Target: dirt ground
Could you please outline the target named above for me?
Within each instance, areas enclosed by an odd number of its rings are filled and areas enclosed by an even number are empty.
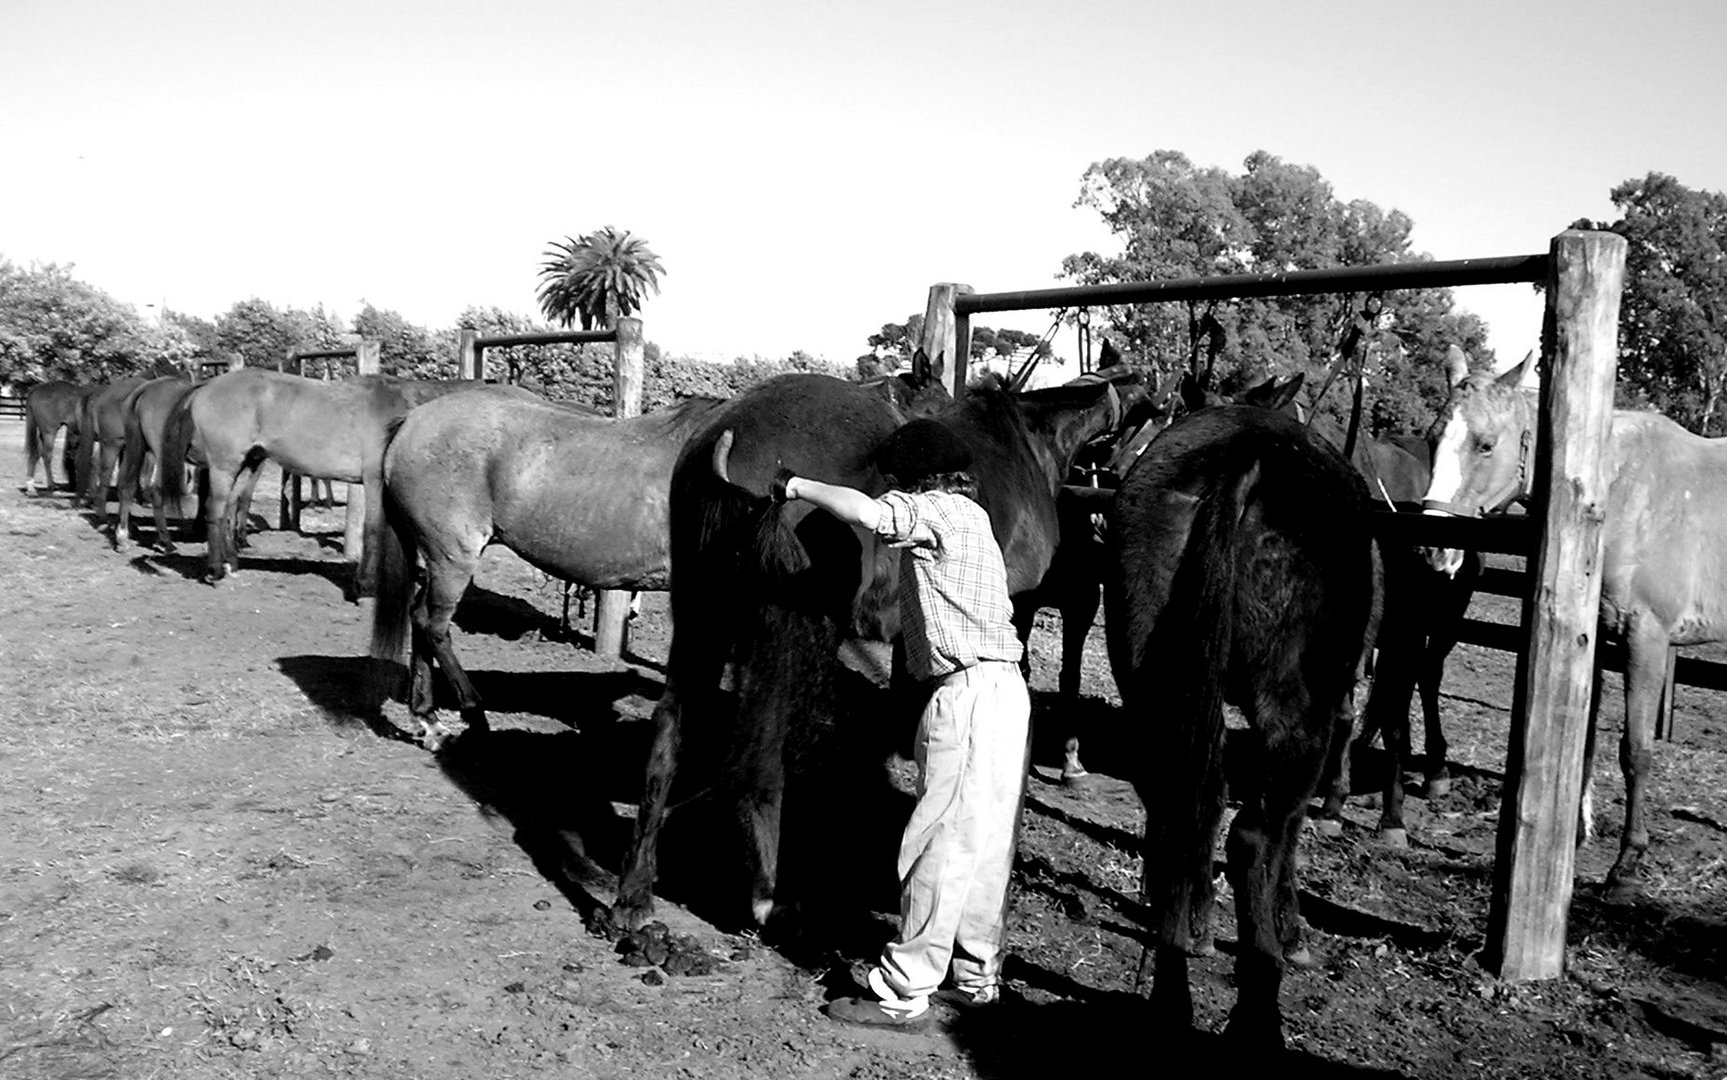
[[[1067,794],[1042,765],[1032,784],[1013,896],[1008,1001],[987,1015],[942,1015],[925,1033],[855,1031],[830,1022],[818,1011],[890,931],[891,883],[855,894],[852,933],[813,948],[760,940],[735,919],[743,899],[723,874],[677,873],[678,860],[721,842],[703,838],[668,851],[660,911],[672,935],[690,935],[712,965],[703,975],[629,966],[584,927],[583,910],[611,898],[602,875],[576,873],[575,850],[612,869],[627,835],[669,632],[663,596],[649,597],[624,664],[596,661],[584,641],[557,641],[558,588],[504,550],[490,553],[459,617],[459,647],[499,729],[481,748],[439,758],[389,734],[407,721],[399,703],[369,718],[359,704],[369,609],[343,602],[338,516],[309,512],[308,535],[259,532],[235,578],[217,588],[201,584],[202,545],[169,556],[115,551],[64,495],[29,498],[11,481],[0,493],[0,1077],[30,1078],[269,1077],[1019,1077],[1113,1065],[1175,1076],[1216,1068],[1150,1042],[1135,982],[1144,937],[1136,925],[1138,804],[1127,786],[1105,774],[1088,796]],[[1419,1077],[1727,1077],[1727,700],[1702,690],[1680,690],[1677,741],[1657,747],[1650,888],[1637,904],[1609,907],[1598,894],[1623,809],[1611,749],[1598,769],[1605,839],[1582,850],[1563,979],[1506,985],[1479,969],[1512,676],[1510,656],[1464,646],[1450,658],[1444,702],[1458,780],[1444,800],[1411,799],[1408,850],[1375,844],[1373,800],[1356,798],[1343,837],[1305,841],[1304,907],[1318,964],[1285,980],[1286,1029],[1298,1073]],[[1110,772],[1108,729],[1123,722],[1094,631],[1082,720],[1093,769]],[[1225,895],[1217,956],[1194,963],[1200,1028],[1219,1032],[1228,1010],[1234,927]],[[1034,637],[1034,704],[1041,716],[1053,707],[1055,640],[1046,622]],[[890,858],[867,846],[838,854],[878,886]],[[22,469],[22,425],[0,420],[0,460]],[[904,783],[904,761],[874,771]],[[685,816],[723,827],[724,813]]]

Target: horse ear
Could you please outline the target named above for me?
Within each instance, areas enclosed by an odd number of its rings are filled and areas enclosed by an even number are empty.
[[[1286,409],[1294,399],[1304,380],[1304,373],[1297,373],[1281,381],[1274,377],[1243,392],[1241,396],[1242,403],[1273,411]]]
[[[1457,344],[1453,344],[1448,347],[1446,355],[1448,385],[1454,387],[1461,384],[1469,375],[1467,358],[1461,348]]]
[[[1497,381],[1501,384],[1512,389],[1518,388],[1522,383],[1534,358],[1534,353],[1532,349],[1520,363],[1500,376]]]
[[[1105,339],[1100,350],[1098,362],[1098,369],[1105,370],[1117,366],[1123,363],[1122,355],[1113,343],[1107,339]]]
[[[919,346],[914,352],[910,367],[912,378],[920,385],[926,385],[934,380],[933,365],[927,353]]]
[[[1182,402],[1187,412],[1195,412],[1207,405],[1205,390],[1198,377],[1190,371],[1180,372],[1179,393]]]

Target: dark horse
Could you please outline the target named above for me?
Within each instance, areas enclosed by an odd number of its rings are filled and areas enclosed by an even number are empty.
[[[206,509],[209,580],[215,583],[238,565],[233,540],[265,459],[275,459],[282,468],[308,475],[345,481],[375,493],[381,488],[383,456],[390,424],[419,404],[458,390],[484,385],[473,381],[419,381],[372,375],[331,382],[262,369],[244,368],[216,377],[186,396],[171,414],[164,438],[164,461],[176,464],[188,459],[209,469],[209,494]],[[365,498],[365,536],[353,591],[363,597],[375,592],[377,547],[383,523],[381,499]],[[163,469],[163,495],[172,500],[183,495],[182,469],[171,467]],[[349,500],[363,495],[350,488]]]
[[[1146,808],[1145,889],[1157,939],[1153,1002],[1160,1020],[1185,1029],[1193,1020],[1186,959],[1209,938],[1213,848],[1224,804],[1224,702],[1239,706],[1248,722],[1240,768],[1230,774],[1231,793],[1240,803],[1225,846],[1238,915],[1237,1000],[1229,1032],[1253,1046],[1282,1045],[1278,995],[1286,956],[1299,946],[1295,850],[1308,801],[1316,788],[1375,628],[1376,566],[1364,516],[1368,496],[1360,476],[1340,453],[1290,418],[1243,405],[1197,411],[1163,431],[1122,482],[1110,518],[1105,590],[1106,631],[1110,660],[1136,744],[1132,779]]]
[[[940,414],[972,445],[980,496],[1005,555],[1011,593],[1024,592],[1041,582],[1057,542],[1055,495],[1079,446],[1120,419],[1120,391],[1105,382],[1016,394],[994,389],[970,391],[958,404],[939,393],[899,407],[876,389],[823,376],[789,375],[767,381],[722,406],[685,447],[671,480],[672,637],[666,689],[654,712],[656,727],[634,839],[612,915],[619,928],[639,927],[652,912],[657,846],[686,723],[712,725],[721,711],[720,683],[729,662],[737,700],[739,816],[750,838],[751,912],[764,924],[775,909],[782,809],[790,754],[798,735],[832,714],[841,647],[853,638],[887,642],[897,635],[897,553],[805,503],[775,505],[765,496],[779,468],[879,495],[886,485],[872,458],[877,445],[912,413]]]
[[[117,488],[118,518],[113,537],[116,549],[123,549],[131,540],[130,520],[134,494],[144,473],[144,463],[147,457],[156,463],[156,475],[149,487],[156,528],[155,544],[159,552],[168,553],[174,549],[168,531],[162,474],[165,468],[164,441],[168,420],[177,406],[197,385],[188,379],[170,376],[151,380],[134,390],[124,403],[125,435],[120,460]],[[184,468],[184,462],[176,462],[173,468]]]
[[[670,585],[668,496],[672,469],[684,444],[720,402],[699,397],[643,416],[619,420],[548,401],[524,390],[499,385],[427,403],[408,414],[390,440],[384,462],[384,518],[371,654],[376,660],[395,661],[412,617],[409,704],[424,745],[435,750],[449,735],[434,711],[430,661],[435,657],[470,728],[485,730],[486,713],[451,644],[450,622],[485,547],[496,541],[547,574],[594,589],[664,590]],[[424,583],[410,609],[415,551],[425,563]]]
[[[75,503],[81,498],[87,500],[96,513],[102,528],[107,528],[107,492],[110,481],[114,478],[125,435],[126,402],[131,393],[149,381],[148,376],[130,376],[96,388],[84,401],[80,419],[80,440],[76,459],[77,467]]]
[[[36,493],[35,474],[38,461],[42,464],[46,482],[45,490],[51,493],[55,486],[52,457],[55,438],[62,427],[68,430],[61,463],[67,480],[72,484],[76,475],[74,460],[78,443],[83,402],[95,388],[58,380],[38,384],[28,392],[25,399],[27,481],[26,492],[32,495]]]

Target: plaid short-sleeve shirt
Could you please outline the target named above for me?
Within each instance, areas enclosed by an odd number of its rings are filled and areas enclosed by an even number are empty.
[[[939,677],[986,660],[1018,662],[1023,650],[1012,623],[1005,566],[985,510],[964,495],[941,492],[917,493],[889,492],[877,500],[880,513],[875,533],[891,545],[902,548],[900,600],[908,669],[918,680]]]

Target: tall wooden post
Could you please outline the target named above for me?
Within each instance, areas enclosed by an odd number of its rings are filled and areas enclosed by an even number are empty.
[[[1575,830],[1582,783],[1582,749],[1588,721],[1601,582],[1602,529],[1609,483],[1609,439],[1616,369],[1617,327],[1626,250],[1626,240],[1611,233],[1566,231],[1552,241],[1543,342],[1542,404],[1535,455],[1534,497],[1545,519],[1531,569],[1536,588],[1525,602],[1523,621],[1530,638],[1518,662],[1485,959],[1506,979],[1554,978],[1562,974],[1568,909],[1573,887]]]
[[[625,317],[617,320],[615,328],[614,415],[619,418],[640,415],[645,376],[644,345],[641,319]],[[596,604],[595,629],[595,651],[598,656],[613,659],[622,657],[630,600],[630,592],[622,590],[606,590],[599,593]]]
[[[381,342],[377,340],[363,340],[355,346],[357,374],[362,375],[380,374],[381,370]]]
[[[478,332],[472,329],[464,328],[459,331],[458,358],[458,378],[465,380],[484,380],[484,368],[483,351],[477,347]]]
[[[926,309],[921,346],[931,361],[938,365],[938,375],[955,400],[962,395],[966,384],[970,337],[970,315],[956,312],[955,303],[957,296],[975,291],[968,285],[953,283],[939,283],[930,287]]]

